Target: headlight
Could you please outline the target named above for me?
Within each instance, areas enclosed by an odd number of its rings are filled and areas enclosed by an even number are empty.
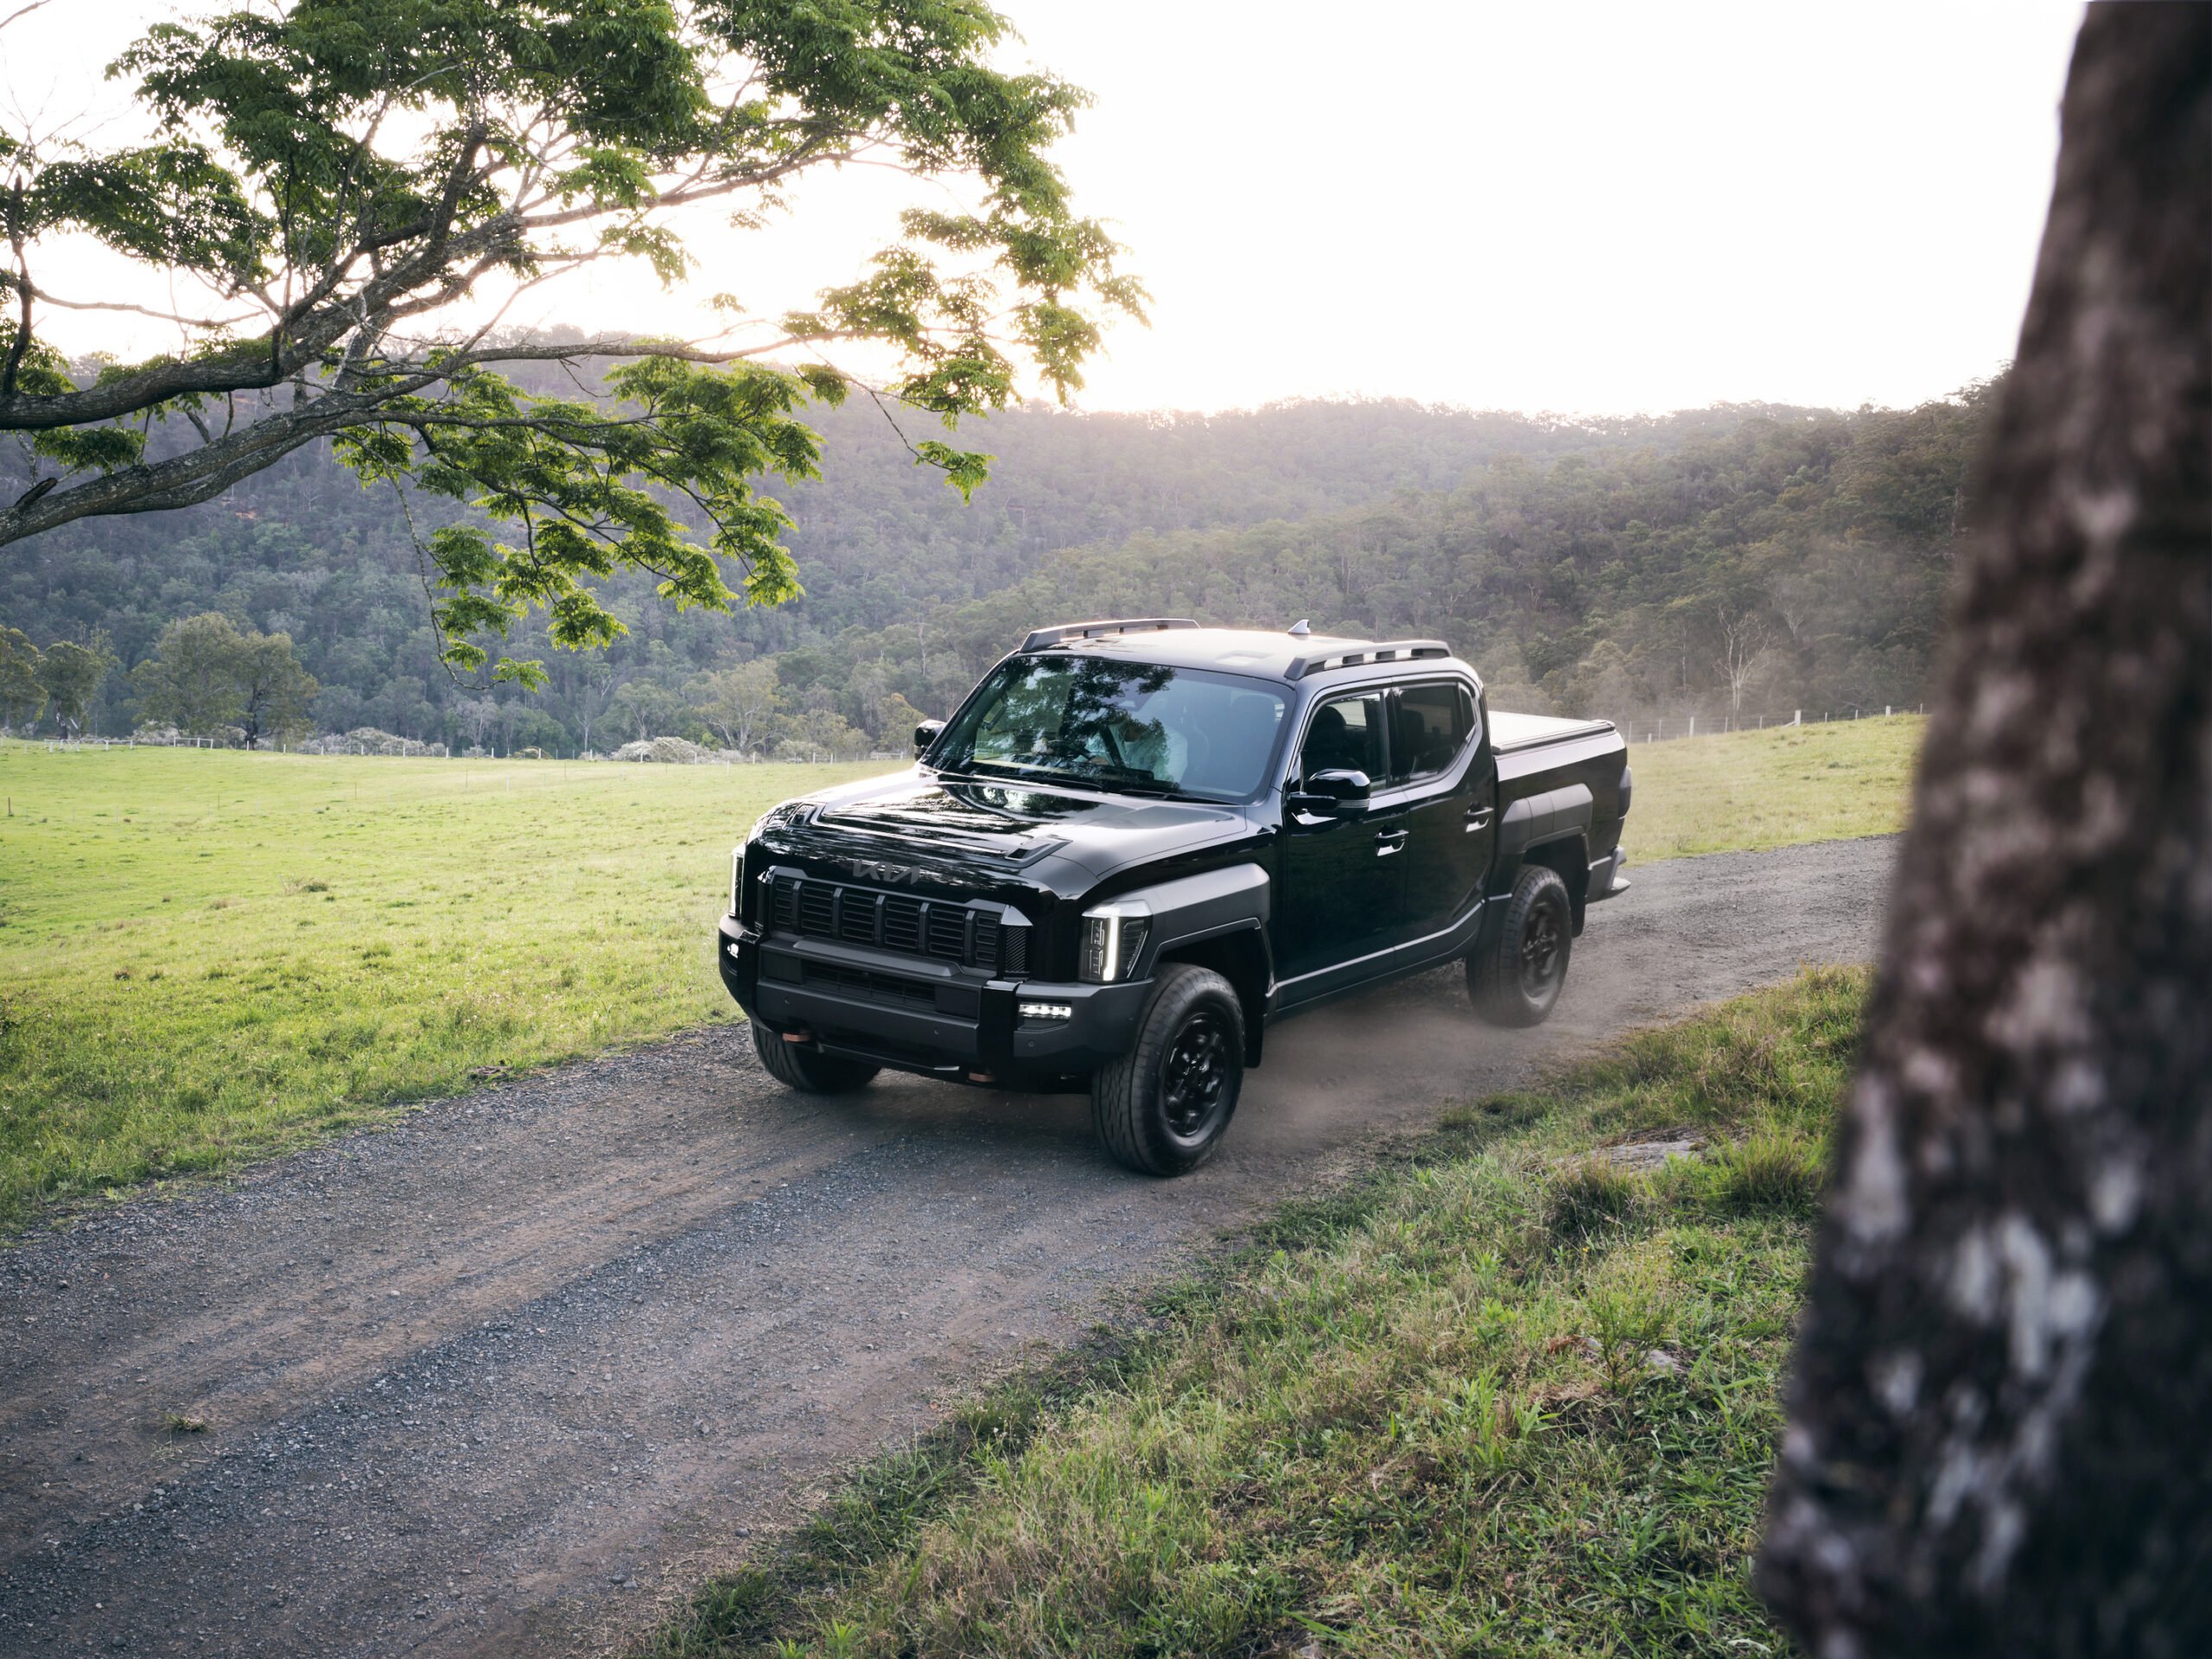
[[[729,914],[734,917],[741,915],[741,899],[744,849],[741,845],[734,850],[732,862],[731,891]]]
[[[1108,904],[1093,908],[1084,914],[1077,977],[1087,982],[1108,983],[1132,977],[1150,929],[1150,912],[1139,905]]]

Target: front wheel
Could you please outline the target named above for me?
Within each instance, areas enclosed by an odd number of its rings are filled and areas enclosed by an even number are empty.
[[[1093,1076],[1093,1122],[1101,1141],[1117,1161],[1137,1172],[1163,1177],[1185,1173],[1205,1161],[1216,1149],[1235,1110],[1243,1073],[1244,1034],[1243,1007],[1229,982],[1217,973],[1186,963],[1164,965],[1131,1051]]]
[[[1518,1027],[1534,1027],[1546,1020],[1555,1007],[1567,973],[1573,936],[1572,905],[1566,885],[1556,872],[1544,866],[1524,865],[1505,904],[1503,922],[1493,935],[1487,932],[1466,961],[1468,988],[1477,1012],[1493,1024]]]
[[[785,1041],[780,1034],[755,1020],[750,1023],[755,1052],[770,1075],[788,1087],[802,1093],[824,1095],[849,1092],[865,1085],[877,1075],[880,1068],[861,1062],[813,1052],[798,1044]]]

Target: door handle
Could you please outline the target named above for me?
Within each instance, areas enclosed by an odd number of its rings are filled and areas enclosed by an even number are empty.
[[[1466,814],[1464,828],[1465,833],[1476,833],[1489,827],[1493,819],[1493,809],[1486,804],[1470,808]]]
[[[1388,856],[1402,849],[1406,842],[1408,832],[1404,828],[1379,831],[1376,837],[1377,857]]]

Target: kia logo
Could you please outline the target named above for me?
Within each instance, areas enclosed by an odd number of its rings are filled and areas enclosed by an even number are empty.
[[[912,882],[922,872],[912,867],[874,860],[855,859],[850,861],[850,867],[856,877],[888,883]]]

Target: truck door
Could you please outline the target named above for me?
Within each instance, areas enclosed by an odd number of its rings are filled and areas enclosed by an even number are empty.
[[[1364,815],[1334,821],[1287,817],[1282,844],[1284,892],[1275,906],[1277,973],[1292,1001],[1300,1000],[1294,981],[1382,948],[1402,928],[1407,826],[1403,810],[1385,806]],[[1372,690],[1327,700],[1313,710],[1295,757],[1294,780],[1323,770],[1346,768],[1366,772],[1379,798],[1389,792],[1388,707],[1384,693]]]
[[[1494,759],[1478,728],[1479,716],[1470,688],[1455,679],[1408,684],[1394,690],[1393,755],[1398,772],[1391,787],[1407,797],[1406,940],[1425,939],[1442,931],[1464,917],[1484,887],[1496,842],[1496,771]]]

